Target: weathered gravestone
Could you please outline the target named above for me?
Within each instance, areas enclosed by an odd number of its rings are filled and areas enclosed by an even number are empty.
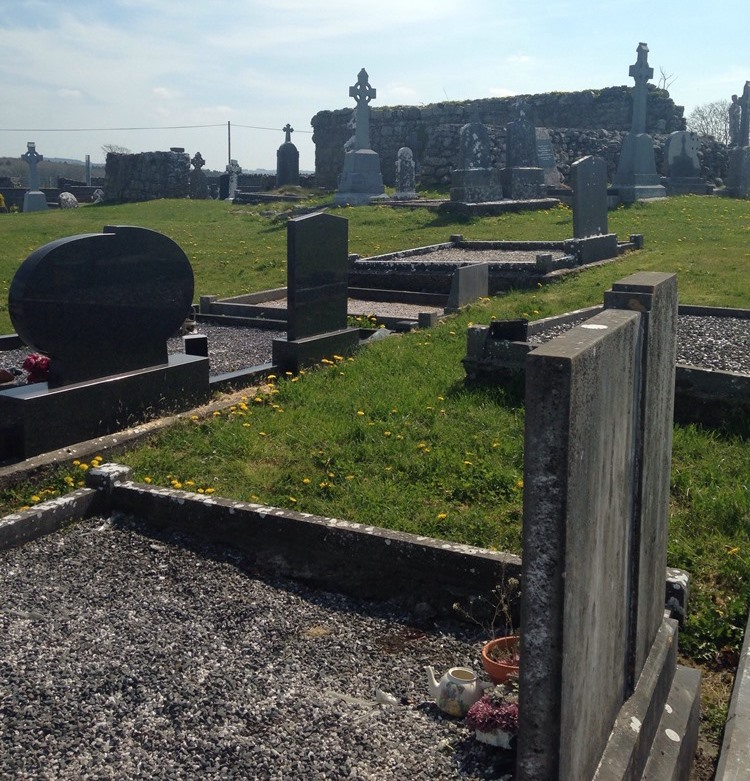
[[[238,177],[242,170],[236,159],[231,159],[225,168],[225,172],[228,176],[227,193],[225,200],[233,200],[238,187]]]
[[[397,151],[396,168],[396,191],[393,198],[400,200],[412,200],[417,198],[416,187],[416,179],[415,164],[412,150],[408,147],[402,147]]]
[[[17,387],[0,393],[0,430],[7,447],[1,455],[25,457],[123,428],[149,409],[180,408],[208,395],[208,360],[167,354],[166,339],[175,334],[190,310],[193,293],[193,273],[186,255],[174,241],[157,232],[140,227],[106,226],[102,234],[86,234],[56,240],[34,251],[19,267],[9,289],[9,312],[16,331],[30,349],[49,356],[49,382]]]
[[[369,84],[369,76],[363,67],[357,77],[357,82],[349,88],[349,96],[355,99],[356,106],[354,111],[355,121],[355,134],[350,148],[345,152],[343,169],[334,199],[336,204],[361,204],[370,202],[374,198],[383,195],[384,191],[379,155],[370,148],[370,109],[369,104],[376,96],[376,89]]]
[[[27,151],[20,157],[29,165],[29,191],[24,194],[23,213],[28,212],[43,211],[48,209],[46,197],[40,190],[40,182],[38,168],[38,164],[45,158],[36,151],[35,142],[27,142]]]
[[[746,81],[742,95],[739,100],[740,112],[740,119],[736,145],[729,153],[729,166],[727,180],[727,194],[734,197],[743,198],[750,196],[750,81]]]
[[[640,43],[637,49],[637,62],[629,68],[629,75],[635,79],[633,94],[633,109],[631,131],[624,136],[614,184],[617,189],[621,201],[627,203],[639,200],[666,197],[666,190],[660,183],[660,178],[656,170],[653,141],[646,131],[647,82],[653,75],[653,69],[647,64],[648,48],[647,43]]]
[[[549,131],[547,128],[535,128],[536,140],[536,147],[538,166],[542,168],[544,176],[544,182],[547,187],[559,187],[562,182],[562,178],[557,166],[556,160]]]
[[[469,203],[482,203],[503,200],[503,191],[497,170],[492,164],[491,143],[487,129],[480,121],[476,120],[462,126],[459,132],[459,167],[451,171],[451,179],[450,198],[452,202]]]
[[[285,141],[277,150],[277,163],[276,184],[277,188],[285,185],[298,186],[300,183],[299,168],[299,152],[296,146],[291,142],[291,134],[294,130],[289,123],[282,129],[285,134]]]
[[[687,779],[697,739],[700,672],[676,666],[677,623],[664,617],[666,552],[673,415],[677,310],[676,277],[670,274],[638,273],[616,283],[605,297],[605,311],[530,353],[526,361],[526,409],[521,636],[520,721],[517,774],[519,781],[576,781],[654,778]]]
[[[707,194],[707,186],[701,175],[700,161],[698,157],[699,141],[697,134],[689,131],[674,131],[668,138],[665,151],[667,160],[667,194]]]
[[[616,256],[618,252],[617,237],[615,233],[608,233],[608,214],[607,178],[606,160],[597,156],[587,156],[574,162],[571,166],[571,184],[573,191],[572,203],[573,215],[573,235],[578,241],[578,253],[581,263],[588,263]]]
[[[510,122],[506,129],[506,166],[501,172],[503,188],[506,197],[515,200],[524,200],[540,198],[546,194],[544,178],[544,173],[538,162],[536,130],[533,124],[522,116],[517,120]]]
[[[280,370],[297,372],[301,367],[315,363],[334,354],[344,355],[353,351],[359,340],[359,329],[347,328],[348,282],[349,267],[348,252],[348,220],[321,212],[289,220],[287,224],[287,339],[274,339],[272,346],[272,361]]]
[[[193,167],[189,175],[189,193],[191,199],[203,200],[208,198],[208,186],[206,174],[201,170],[205,164],[205,160],[198,151],[190,161]]]
[[[480,298],[488,296],[489,264],[485,263],[475,263],[457,267],[453,275],[447,303],[445,309],[446,313],[457,311]]]

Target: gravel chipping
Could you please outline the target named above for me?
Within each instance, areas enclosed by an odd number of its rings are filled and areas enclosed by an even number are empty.
[[[441,675],[449,666],[464,665],[478,669],[480,641],[465,628],[424,618],[418,623],[393,606],[361,602],[285,580],[258,577],[247,560],[229,549],[197,545],[175,535],[149,534],[137,518],[94,518],[0,555],[0,667],[2,671],[0,779],[60,781],[64,779],[331,779],[426,780],[501,778],[508,770],[509,754],[477,742],[462,720],[445,717],[429,699],[423,665],[433,664]],[[375,700],[378,688],[396,698],[399,704],[383,704]]]

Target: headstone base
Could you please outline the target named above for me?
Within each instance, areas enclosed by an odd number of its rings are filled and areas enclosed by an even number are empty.
[[[319,363],[324,357],[329,359],[336,355],[346,356],[354,352],[359,344],[359,328],[347,328],[341,330],[293,340],[283,339],[273,339],[272,344],[272,363],[282,372],[298,373],[300,369]]]
[[[44,193],[40,191],[30,191],[25,193],[23,204],[23,213],[31,212],[44,211],[48,210],[48,206],[46,197]]]
[[[503,199],[503,187],[496,169],[486,168],[474,168],[472,169],[456,169],[451,172],[450,200],[453,202],[470,203],[495,202]]]
[[[686,194],[709,195],[713,194],[713,186],[698,177],[668,177],[665,181],[666,191],[667,195],[682,195]]]
[[[750,196],[750,147],[738,147],[730,150],[729,155],[729,166],[726,187],[726,194],[732,197],[741,198],[746,198]]]
[[[47,383],[39,383],[11,388],[0,392],[0,460],[24,459],[82,441],[110,434],[143,421],[157,411],[176,411],[189,408],[209,398],[209,366],[207,358],[176,354],[170,356],[167,364],[49,390]]]
[[[506,197],[515,200],[530,200],[544,197],[546,193],[546,188],[543,169],[536,167],[512,167],[502,169],[500,172],[503,189]]]
[[[370,202],[373,198],[385,194],[380,165],[379,155],[371,149],[360,149],[351,151],[345,153],[344,166],[339,182],[338,190],[334,197],[334,203],[341,205],[346,204],[362,204]]]

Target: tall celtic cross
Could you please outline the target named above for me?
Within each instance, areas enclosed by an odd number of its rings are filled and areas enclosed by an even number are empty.
[[[750,81],[746,81],[740,101],[739,99],[741,113],[738,146],[743,147],[750,145]]]
[[[29,164],[29,190],[34,191],[39,190],[40,185],[38,169],[38,163],[44,159],[42,155],[37,152],[35,146],[35,142],[27,142],[27,152],[20,157]]]
[[[290,123],[287,123],[285,127],[281,129],[285,132],[285,143],[291,143],[291,133],[294,132],[294,128],[291,127]]]
[[[634,134],[645,133],[646,125],[647,81],[652,78],[654,73],[653,68],[649,67],[647,60],[649,50],[646,43],[639,43],[637,50],[637,62],[629,67],[629,75],[634,78],[635,84],[633,96],[633,111],[631,131]]]
[[[355,111],[356,119],[354,149],[370,149],[369,120],[369,102],[376,97],[376,89],[369,84],[369,76],[363,67],[358,74],[356,84],[349,88],[349,96],[354,98],[356,103]]]

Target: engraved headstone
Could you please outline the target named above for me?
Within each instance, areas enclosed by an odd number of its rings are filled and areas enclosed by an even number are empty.
[[[394,195],[394,199],[407,200],[417,199],[416,186],[415,164],[412,151],[409,147],[402,147],[398,150],[396,164],[396,191]]]
[[[277,188],[285,185],[298,186],[300,183],[299,170],[299,152],[296,146],[291,142],[291,133],[295,131],[288,122],[282,131],[285,133],[285,142],[277,149],[277,163],[276,184]]]
[[[699,140],[696,133],[689,131],[674,131],[668,138],[665,150],[665,154],[667,161],[667,186],[669,194],[706,194],[707,190],[706,184],[701,175],[700,161],[698,156]]]
[[[101,234],[86,234],[56,240],[32,252],[18,269],[9,289],[9,313],[14,327],[27,346],[50,357],[50,389],[167,362],[166,340],[176,332],[190,310],[194,286],[192,269],[184,252],[175,242],[158,232],[139,227],[107,226]]]
[[[559,187],[562,182],[562,177],[558,169],[550,134],[548,128],[536,128],[536,147],[538,166],[542,168],[544,175],[545,185],[549,187]]]
[[[538,162],[536,129],[533,124],[522,115],[518,120],[510,122],[506,129],[506,167],[501,171],[503,188],[506,197],[516,200],[523,200],[539,198],[546,195],[544,173]]]
[[[225,167],[225,172],[228,176],[228,188],[226,200],[233,200],[233,199],[238,187],[238,176],[242,173],[242,169],[236,159],[231,159],[229,164]]]
[[[459,168],[464,169],[488,169],[492,167],[491,144],[487,129],[484,124],[478,121],[473,121],[462,126],[459,132],[459,153],[460,157]]]
[[[503,200],[503,191],[497,170],[492,163],[492,153],[490,137],[486,128],[478,118],[460,127],[459,136],[459,168],[451,170],[451,181],[450,198],[452,202],[465,203],[482,203]]]
[[[376,96],[376,90],[370,85],[367,71],[362,67],[357,77],[357,82],[349,88],[349,96],[354,98],[356,104],[354,114],[356,118],[354,140],[345,152],[343,169],[334,202],[338,204],[361,204],[370,202],[374,198],[383,195],[384,191],[379,155],[370,148],[370,103]]]
[[[583,238],[598,235],[607,234],[608,230],[607,195],[607,173],[606,162],[603,158],[596,156],[586,156],[574,162],[571,166],[571,185],[573,189],[572,207],[573,211],[573,232],[574,238]]]

